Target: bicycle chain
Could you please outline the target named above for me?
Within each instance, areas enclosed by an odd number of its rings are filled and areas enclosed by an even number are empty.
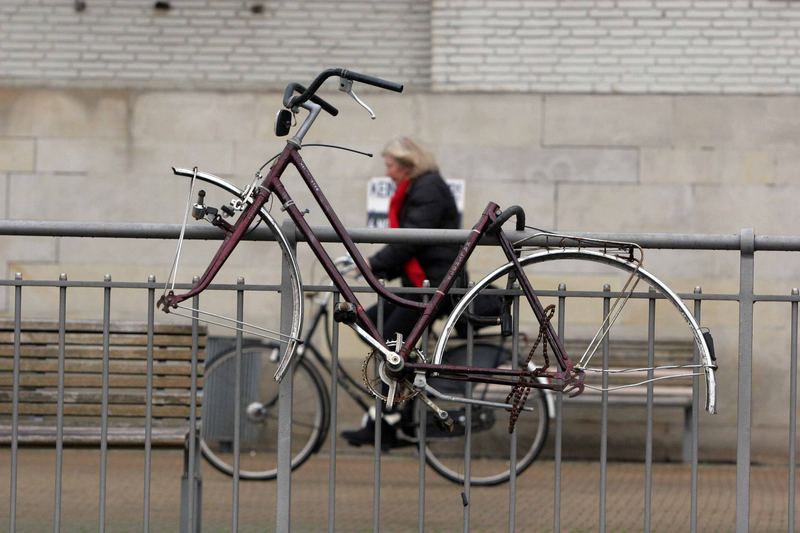
[[[512,403],[509,419],[509,433],[513,433],[516,422],[526,402],[533,384],[533,374],[529,372],[529,375],[523,375],[519,377],[519,382],[514,385],[506,398],[506,403]],[[547,337],[548,325],[555,312],[555,305],[551,304],[544,309],[544,318],[541,324],[538,336],[529,352],[527,357],[521,366],[526,369],[532,360],[537,348],[541,341]],[[548,342],[542,343],[542,353],[544,362],[543,370],[549,368],[550,364],[547,352],[548,346]]]

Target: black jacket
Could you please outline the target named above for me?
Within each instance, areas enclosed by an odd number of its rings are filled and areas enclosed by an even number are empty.
[[[454,198],[447,184],[437,172],[429,172],[416,177],[407,191],[399,218],[401,228],[420,228],[459,229],[460,219]],[[410,243],[406,244],[388,244],[369,259],[373,271],[377,276],[388,280],[401,277],[404,286],[412,286],[405,273],[404,266],[411,257],[416,257],[430,282],[435,287],[441,282],[458,253],[460,247],[456,245],[428,245]]]

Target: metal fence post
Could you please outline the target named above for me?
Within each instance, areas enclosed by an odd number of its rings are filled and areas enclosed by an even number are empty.
[[[66,341],[66,317],[67,273],[61,273],[59,277],[59,315],[58,322],[59,326],[58,343],[58,381],[57,414],[56,455],[55,493],[53,531],[57,533],[61,530],[62,477],[63,473],[63,445],[64,411],[65,375]]]
[[[418,471],[418,533],[424,533],[425,529],[425,502],[426,490],[425,478],[426,456],[426,438],[427,408],[422,401],[415,400],[417,405],[418,418],[419,423],[417,432],[418,442],[418,454],[419,458]],[[430,328],[428,328],[425,333],[422,340],[422,349],[425,354],[429,354],[429,346]],[[423,281],[423,287],[430,288],[430,283],[427,279]],[[426,293],[423,297],[423,302],[428,303],[429,297]]]
[[[191,358],[191,382],[189,431],[186,444],[184,462],[184,473],[182,480],[181,532],[193,533],[202,531],[202,482],[199,465],[198,451],[200,449],[196,407],[197,403],[197,384],[199,341],[199,323],[198,318],[199,296],[195,295],[192,299],[192,335]],[[197,283],[199,277],[193,277],[192,284]]]
[[[144,509],[143,513],[144,533],[149,533],[150,527],[151,486],[152,462],[152,419],[153,397],[154,351],[154,332],[155,288],[156,276],[151,274],[148,278],[147,299],[147,362],[145,416],[144,469]]]
[[[607,486],[607,462],[608,440],[608,391],[609,377],[607,372],[609,365],[609,335],[607,332],[602,341],[602,366],[601,421],[600,480],[599,493],[599,519],[598,532],[603,533],[606,531],[607,510],[607,496],[606,492]],[[604,322],[608,318],[610,311],[610,294],[603,297],[603,318]],[[603,293],[609,293],[611,289],[610,284],[604,284],[603,289]]]
[[[749,528],[749,490],[751,443],[752,350],[753,336],[754,272],[754,258],[755,238],[753,228],[741,229],[740,243],[739,331],[738,392],[737,422],[736,529],[737,533],[746,533]]]
[[[796,473],[796,444],[797,426],[796,422],[797,406],[797,369],[798,347],[798,303],[796,299],[800,293],[799,289],[794,287],[791,291],[792,300],[790,306],[790,378],[789,419],[789,450],[788,473],[788,488],[789,492],[788,507],[788,531],[795,531]]]
[[[22,273],[17,272],[14,279],[17,283],[14,287],[14,338],[12,390],[12,423],[10,493],[9,514],[9,531],[16,531],[17,479],[17,467],[19,411],[20,378],[21,356],[21,337]]]
[[[242,403],[242,370],[244,314],[244,277],[239,277],[237,281],[236,300],[236,321],[235,354],[234,417],[234,458],[232,482],[232,511],[231,532],[237,532],[239,524],[240,499],[239,501],[241,446],[241,425],[242,415],[241,411]]]
[[[700,376],[696,374],[692,379],[692,401],[690,427],[690,441],[688,445],[688,456],[690,460],[691,468],[691,497],[690,520],[690,533],[697,533],[698,511],[698,481],[699,437],[700,387]],[[694,289],[695,298],[694,305],[694,315],[697,322],[701,323],[702,288],[699,286]],[[700,365],[700,353],[695,345],[693,357],[693,364]],[[684,452],[684,463],[687,456]]]
[[[563,394],[560,392],[556,392],[555,423],[556,424],[554,446],[554,505],[553,528],[554,533],[559,533],[561,529],[561,483],[562,449]],[[558,289],[559,293],[558,298],[558,334],[561,339],[565,341],[566,294],[566,284],[559,282]],[[553,384],[561,385],[561,379],[556,383]],[[546,412],[545,416],[549,416]]]
[[[113,278],[107,273],[104,277],[104,283],[109,284],[104,288],[103,309],[103,336],[102,347],[103,351],[102,374],[102,380],[101,431],[101,447],[99,500],[99,531],[103,533],[106,529],[106,502],[107,480],[108,445],[109,390],[110,382],[110,325],[111,291],[110,284]]]
[[[652,524],[652,497],[653,481],[652,477],[653,465],[653,432],[654,404],[654,388],[655,346],[656,322],[656,308],[655,289],[651,286],[649,290],[648,309],[647,377],[646,428],[645,457],[644,511],[644,518],[643,531],[650,533]]]
[[[281,533],[289,533],[291,520],[291,444],[293,383],[294,365],[290,365],[279,385],[278,420],[277,477],[276,532]],[[281,338],[285,339],[284,335],[288,334],[292,318],[293,308],[292,293],[290,281],[291,271],[286,257],[282,257],[281,297]],[[287,219],[282,225],[281,229],[293,254],[296,249],[296,232],[293,223]],[[281,354],[285,349],[285,340],[281,340]]]

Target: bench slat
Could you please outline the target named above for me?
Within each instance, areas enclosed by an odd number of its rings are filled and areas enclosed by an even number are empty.
[[[153,392],[152,401],[154,405],[190,405],[191,393],[187,390],[178,389],[169,391],[157,390]],[[134,404],[141,405],[145,404],[146,398],[145,390],[127,390],[120,392],[112,389],[109,393],[109,403],[116,404]],[[94,390],[64,391],[64,403],[102,403],[102,392],[99,388]],[[57,391],[28,391],[22,390],[19,396],[20,403],[57,403]],[[0,391],[0,402],[12,402],[12,391]],[[202,397],[200,393],[196,402],[200,404]]]
[[[20,376],[20,387],[58,387],[58,376],[54,374],[30,375],[25,374]],[[90,374],[85,375],[77,374],[67,374],[65,378],[65,387],[102,387],[102,376]],[[191,376],[153,376],[153,386],[157,388],[187,388],[191,386]],[[145,375],[139,376],[111,375],[109,381],[111,387],[140,388],[146,387],[147,379]],[[11,388],[14,379],[10,373],[0,374],[0,386]],[[202,377],[198,377],[198,387],[202,387],[203,383]]]
[[[103,322],[93,320],[68,320],[66,324],[67,331],[94,332],[103,332]],[[59,332],[59,322],[51,320],[25,320],[21,325],[22,331],[44,331]],[[145,332],[146,323],[131,321],[111,321],[110,326],[111,333],[123,332],[139,334]],[[154,333],[159,334],[191,335],[191,324],[154,324]],[[14,319],[0,319],[0,331],[15,331]]]
[[[18,427],[18,443],[25,445],[43,445],[52,444],[56,439],[56,428],[47,426],[23,426]],[[142,445],[145,441],[145,433],[144,428],[134,427],[108,427],[108,443],[116,445]],[[181,426],[169,427],[153,427],[151,435],[152,442],[157,445],[179,446],[184,444],[188,429],[187,425],[183,424]],[[96,444],[100,441],[101,435],[99,426],[66,426],[63,431],[64,441],[74,444],[82,444],[87,445]],[[12,427],[0,425],[0,445],[9,445],[11,441]]]
[[[20,335],[20,342],[24,344],[42,344],[59,346],[59,334],[55,332],[34,332],[22,331]],[[73,332],[68,329],[65,334],[65,345],[103,345],[103,333],[79,333]],[[109,335],[109,342],[114,345],[147,346],[147,336],[144,331],[141,334],[113,333]],[[171,335],[155,334],[153,343],[158,346],[192,346],[192,335]],[[14,345],[14,334],[10,332],[0,332],[0,344]],[[198,340],[200,346],[204,346],[204,335],[199,335]]]
[[[19,408],[19,416],[53,416],[57,415],[57,405],[50,403],[20,403]],[[100,417],[102,410],[102,405],[97,403],[85,404],[74,404],[64,403],[64,416],[87,416]],[[152,410],[153,417],[176,418],[188,418],[190,413],[189,406],[153,405]],[[131,417],[144,418],[146,411],[146,405],[120,405],[109,404],[109,416],[120,417]],[[12,415],[12,405],[8,403],[0,403],[0,415]]]
[[[111,359],[147,359],[147,345],[138,346],[118,346],[110,345],[109,352]],[[153,353],[154,360],[164,359],[177,360],[191,360],[192,355],[191,346],[185,347],[164,347],[154,346]],[[59,357],[59,346],[47,345],[33,345],[23,344],[20,348],[20,357],[25,358],[34,358]],[[102,345],[96,346],[66,345],[65,350],[65,357],[70,358],[96,359],[104,357]],[[6,345],[0,344],[0,358],[9,358],[13,360],[14,350],[13,345]],[[202,360],[203,351],[202,346],[198,354]]]
[[[64,363],[65,373],[102,374],[104,365],[102,360],[65,359]],[[123,361],[109,360],[109,374],[147,374],[147,361]],[[154,361],[153,366],[153,375],[191,375],[191,362],[170,362]],[[59,364],[58,359],[40,359],[38,360],[21,360],[19,367],[20,372],[58,372]],[[0,371],[13,372],[13,361],[5,358],[0,358]],[[203,368],[202,364],[198,364],[198,375],[202,375]]]

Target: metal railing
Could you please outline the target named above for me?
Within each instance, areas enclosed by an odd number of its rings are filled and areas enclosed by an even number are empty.
[[[680,295],[684,300],[693,302],[695,315],[699,320],[703,301],[736,301],[739,305],[737,446],[736,461],[736,530],[741,533],[749,529],[752,408],[753,326],[753,307],[756,302],[780,302],[790,306],[790,379],[788,463],[790,467],[789,479],[788,528],[793,532],[795,523],[796,397],[798,304],[800,297],[796,288],[788,296],[754,294],[755,253],[762,251],[800,252],[800,237],[758,236],[746,228],[738,235],[593,234],[583,233],[577,235],[601,239],[635,242],[645,248],[692,250],[738,250],[740,270],[739,291],[731,294],[705,294],[698,288],[694,293]],[[14,321],[12,387],[12,416],[9,525],[12,532],[16,526],[16,513],[20,351],[24,289],[32,287],[51,287],[59,290],[58,323],[59,388],[54,515],[54,530],[60,530],[62,461],[63,453],[64,374],[66,306],[67,290],[74,288],[91,288],[103,291],[104,359],[108,357],[108,331],[111,292],[115,289],[136,289],[148,292],[148,372],[152,372],[154,290],[162,288],[153,278],[144,283],[112,281],[108,278],[101,282],[69,281],[65,276],[55,281],[25,280],[18,275],[13,280],[0,280],[0,286],[13,288],[13,317]],[[103,224],[15,221],[1,221],[0,235],[15,236],[174,239],[179,235],[179,226],[152,224]],[[289,531],[292,475],[290,467],[291,453],[287,443],[291,430],[291,379],[284,379],[280,386],[279,435],[277,494],[276,531]],[[434,244],[463,242],[468,231],[354,229],[349,232],[355,241],[374,243],[414,241]],[[197,434],[187,440],[186,477],[182,526],[187,531],[200,530]],[[555,424],[553,508],[553,530],[561,530],[562,497],[561,478],[562,452],[562,398],[557,394]],[[699,383],[694,377],[694,399],[691,422],[691,491],[690,530],[697,531],[697,504]],[[606,529],[607,393],[603,393],[598,527],[601,532]],[[101,437],[100,531],[105,529],[108,386],[106,369],[103,376],[103,403]],[[648,393],[644,530],[649,530],[652,492],[652,392]],[[151,446],[150,438],[152,385],[148,380],[145,448],[144,507],[144,530],[149,531]],[[335,471],[336,443],[334,431],[330,441],[331,457],[329,488],[329,530],[335,527]],[[380,448],[375,451],[375,499],[373,505],[373,528],[377,531],[380,525]],[[424,459],[420,459],[419,529],[424,530],[425,502]],[[186,232],[186,239],[218,239],[217,229],[189,227]],[[197,392],[197,324],[195,320],[192,350],[192,394]],[[509,530],[514,530],[515,480],[512,475],[509,497],[510,513]],[[570,293],[562,287],[543,295],[559,299],[561,312]],[[333,242],[336,234],[326,228],[314,228],[321,240]],[[234,485],[233,529],[237,528],[238,484]],[[256,288],[240,284],[216,288],[242,292]],[[257,229],[248,240],[268,240],[270,235]],[[330,391],[335,418],[337,395],[334,380]],[[339,329],[333,328],[335,362]],[[464,529],[469,530],[469,510],[465,506]],[[190,427],[196,427],[193,400]],[[292,226],[283,226],[288,237],[294,234]],[[608,296],[597,292],[594,296],[608,300]],[[468,484],[464,496],[470,497]],[[280,290],[278,286],[265,289]]]

